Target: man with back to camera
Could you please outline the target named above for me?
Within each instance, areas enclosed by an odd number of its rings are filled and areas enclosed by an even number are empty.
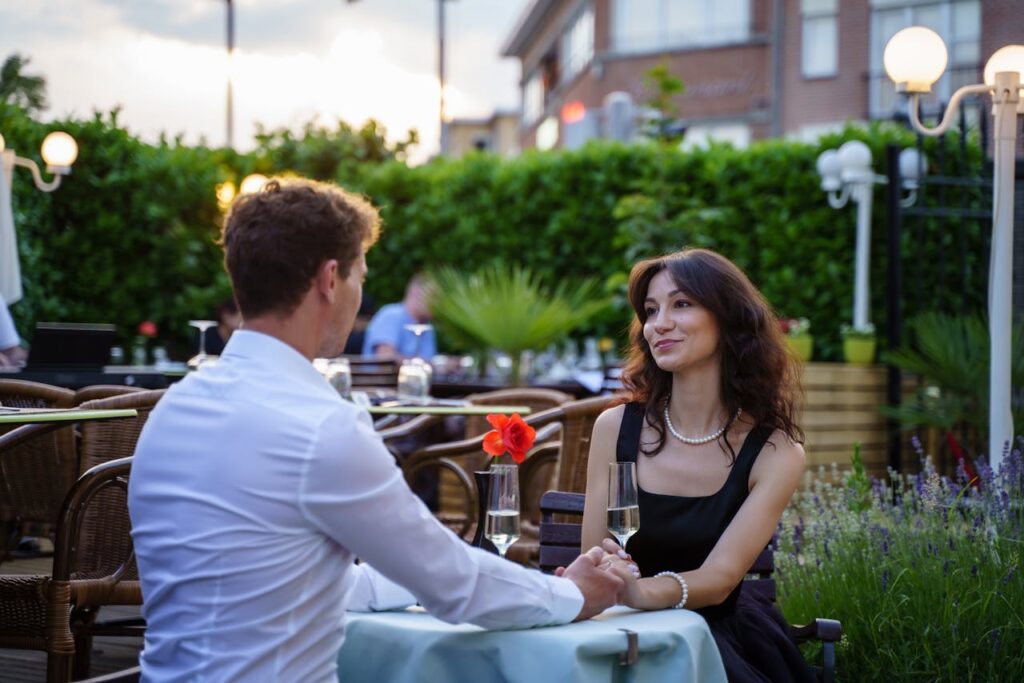
[[[469,622],[492,628],[526,627],[588,618],[613,604],[623,581],[598,567],[604,555],[598,547],[579,557],[559,578],[526,569],[469,546],[440,524],[410,490],[364,411],[342,400],[311,365],[313,357],[336,355],[344,344],[360,302],[366,250],[376,239],[380,226],[376,210],[365,200],[334,187],[309,181],[271,182],[260,193],[240,196],[227,216],[222,237],[226,265],[245,324],[230,339],[218,363],[191,374],[170,389],[153,411],[140,437],[129,486],[129,502],[147,626],[141,662],[144,681],[336,681],[336,656],[342,642],[345,607],[388,608],[417,600],[434,615],[449,622]]]

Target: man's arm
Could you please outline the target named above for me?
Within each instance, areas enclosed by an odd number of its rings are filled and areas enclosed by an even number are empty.
[[[447,622],[469,622],[491,628],[509,628],[561,623],[594,615],[614,603],[623,580],[597,568],[601,551],[582,557],[567,569],[565,579],[543,575],[467,545],[437,521],[406,484],[391,455],[386,450],[365,413],[345,408],[325,421],[300,494],[303,512],[322,530],[389,579],[409,590],[428,611]]]

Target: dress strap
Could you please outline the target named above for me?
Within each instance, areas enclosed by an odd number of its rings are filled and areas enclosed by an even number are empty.
[[[745,482],[749,481],[749,477],[756,459],[772,434],[774,430],[768,427],[758,426],[751,430],[744,442],[738,455],[733,469],[740,477],[740,481]]]
[[[616,452],[616,462],[636,462],[638,454],[644,416],[643,404],[638,403],[625,404],[617,441]]]

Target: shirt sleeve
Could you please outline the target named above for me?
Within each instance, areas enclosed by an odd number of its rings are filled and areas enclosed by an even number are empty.
[[[12,317],[4,300],[0,296],[0,349],[6,349],[20,345],[20,338],[17,331]]]
[[[398,349],[400,336],[402,330],[400,318],[396,309],[390,306],[385,306],[371,320],[366,329],[363,346],[363,355],[374,355],[376,346],[383,344],[388,344]]]
[[[451,623],[469,622],[488,628],[517,628],[566,623],[575,618],[583,607],[583,596],[572,581],[529,570],[467,544],[439,522],[408,487],[393,457],[384,446],[365,411],[343,406],[322,423],[301,485],[300,506],[306,517],[326,534],[374,568],[384,578],[408,590],[432,615]],[[384,584],[373,584],[377,577],[355,577],[353,590],[376,591]],[[366,599],[367,606],[378,598]],[[358,588],[361,581],[370,583]]]
[[[389,580],[366,563],[351,566],[351,586],[348,593],[347,609],[351,611],[362,612],[382,611],[400,609],[416,604],[416,597],[405,588]]]

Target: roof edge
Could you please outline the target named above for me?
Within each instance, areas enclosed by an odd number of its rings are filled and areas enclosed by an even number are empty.
[[[504,57],[522,57],[527,40],[534,34],[544,18],[552,10],[559,0],[533,0],[530,6],[523,12],[512,31],[502,46],[500,54]]]

